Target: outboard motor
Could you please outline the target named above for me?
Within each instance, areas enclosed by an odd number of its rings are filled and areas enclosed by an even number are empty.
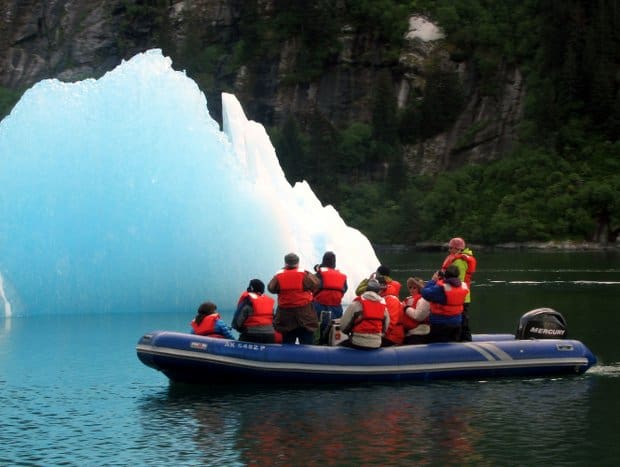
[[[567,337],[567,324],[565,319],[562,314],[555,310],[550,308],[538,308],[525,313],[521,318],[515,335],[516,339],[563,339]]]

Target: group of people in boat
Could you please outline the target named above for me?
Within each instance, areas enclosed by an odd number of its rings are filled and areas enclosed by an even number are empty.
[[[325,253],[320,264],[315,265],[313,273],[300,267],[298,254],[290,253],[284,256],[284,267],[275,274],[266,286],[259,278],[251,279],[247,289],[240,295],[230,328],[221,318],[214,303],[208,302],[201,304],[191,325],[194,334],[234,339],[232,329],[239,331],[239,340],[244,342],[328,345],[332,323],[338,323],[340,331],[349,337],[338,344],[363,350],[390,346],[471,340],[469,321],[470,287],[472,276],[476,269],[476,260],[462,238],[454,237],[448,244],[449,252],[441,266],[427,282],[419,277],[408,277],[406,284],[409,294],[404,300],[400,300],[401,284],[391,277],[389,267],[381,265],[357,286],[355,299],[343,310],[342,299],[348,288],[346,274],[336,268],[336,254],[330,251]],[[277,297],[277,302],[265,293],[265,289]]]

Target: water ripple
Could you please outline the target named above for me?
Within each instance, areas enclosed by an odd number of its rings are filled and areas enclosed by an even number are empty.
[[[615,378],[620,377],[620,362],[616,362],[608,364],[598,364],[591,368],[588,372],[589,374],[609,377],[613,377]]]

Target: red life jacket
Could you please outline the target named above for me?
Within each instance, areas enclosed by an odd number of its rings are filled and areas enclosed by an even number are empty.
[[[265,295],[261,295],[251,292],[244,291],[241,295],[238,302],[239,303],[247,297],[249,299],[253,309],[253,313],[246,319],[243,325],[248,328],[256,326],[263,326],[272,324],[274,315],[273,313],[273,309],[275,301],[270,297]]]
[[[332,306],[341,304],[342,299],[347,276],[336,269],[324,267],[320,267],[320,274],[322,281],[322,287],[314,296],[314,301],[315,301],[323,305],[328,305]]]
[[[404,316],[403,306],[397,296],[393,295],[386,295],[384,297],[390,317],[390,322],[385,334],[385,338],[397,345],[401,345],[404,341],[405,333],[403,322]]]
[[[384,317],[385,317],[386,304],[384,300],[378,301],[367,300],[361,297],[357,297],[353,300],[361,302],[362,308],[362,313],[360,317],[358,317],[352,329],[353,333],[376,334],[381,334],[383,330]]]
[[[465,274],[464,280],[469,287],[471,284],[471,280],[473,275],[476,271],[477,262],[474,256],[469,254],[461,253],[454,253],[456,254],[451,254],[446,257],[441,267],[442,272],[455,261],[460,259],[465,261],[467,264],[467,268]]]
[[[396,296],[397,297],[399,296],[401,288],[401,283],[393,279],[387,284],[387,285],[386,293],[388,293]]]
[[[303,280],[307,272],[302,269],[283,269],[276,273],[279,285],[278,302],[278,306],[285,308],[291,308],[300,307],[312,302],[312,292],[304,290]]]
[[[446,297],[446,304],[442,304],[431,302],[430,306],[431,310],[431,313],[444,315],[447,316],[455,316],[461,314],[463,310],[463,305],[466,297],[469,292],[469,289],[465,282],[461,282],[461,287],[453,287],[442,280],[438,280],[437,285],[443,286]]]
[[[195,334],[200,335],[219,338],[225,338],[220,334],[215,333],[215,325],[217,320],[220,319],[220,315],[217,313],[212,313],[212,314],[205,316],[198,325],[195,320],[192,320],[191,325],[193,329]]]
[[[420,322],[412,318],[405,313],[403,313],[403,324],[405,331],[408,331],[416,328],[421,324],[430,324],[430,315],[424,320]],[[410,296],[406,298],[403,302],[403,309],[410,307],[415,308],[420,298],[422,297],[418,291],[414,296]]]

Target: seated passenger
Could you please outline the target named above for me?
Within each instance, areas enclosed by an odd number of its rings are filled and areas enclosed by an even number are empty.
[[[211,302],[205,302],[200,305],[198,309],[195,317],[190,324],[191,324],[193,334],[219,338],[234,339],[234,337],[230,329],[221,318],[217,310],[217,306]]]
[[[370,279],[367,283],[365,292],[360,296],[355,298],[353,302],[347,307],[340,321],[340,328],[342,332],[349,335],[349,339],[339,345],[362,349],[375,349],[381,347],[382,340],[382,336],[388,328],[390,320],[389,313],[385,301],[379,294],[381,287],[379,283],[376,279]]]
[[[456,265],[451,265],[446,268],[442,278],[437,271],[421,291],[422,296],[430,302],[430,325],[431,327],[427,342],[447,342],[460,340],[463,306],[466,297],[469,292],[467,285],[459,279],[459,269]]]
[[[395,285],[393,280],[388,283],[383,276],[376,276],[382,287],[380,294],[385,300],[390,319],[389,325],[382,339],[382,346],[385,347],[403,344],[405,336],[404,323],[404,307],[397,294]]]
[[[240,332],[239,341],[263,343],[274,343],[278,341],[273,325],[275,300],[268,296],[264,295],[265,285],[260,279],[252,279],[249,284],[246,290],[240,295],[235,313],[232,322],[232,328]]]
[[[416,277],[409,277],[407,280],[407,287],[411,294],[403,302],[405,314],[403,322],[405,332],[404,345],[423,344],[427,342],[427,337],[430,331],[430,303],[422,297],[421,291],[425,284],[423,279]]]

